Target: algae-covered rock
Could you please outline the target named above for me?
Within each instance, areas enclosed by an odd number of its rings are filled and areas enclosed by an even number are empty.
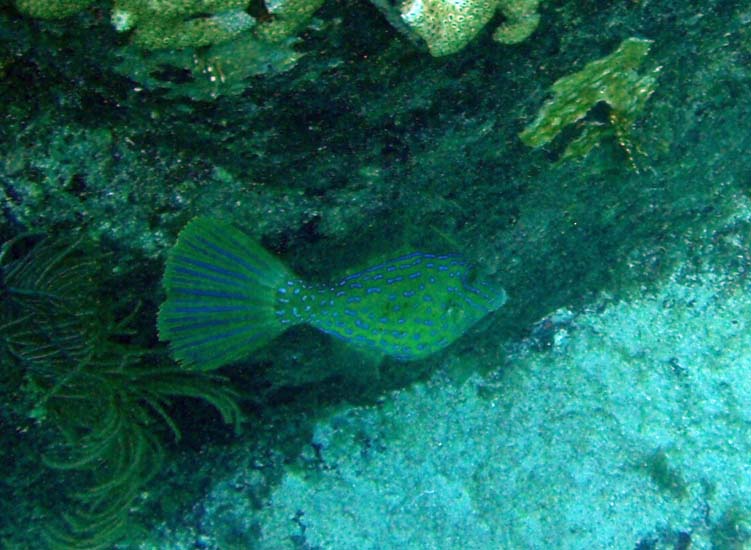
[[[241,94],[247,88],[249,79],[254,76],[281,73],[291,69],[302,55],[292,48],[297,40],[292,38],[280,43],[270,43],[259,40],[249,33],[243,33],[234,39],[202,50],[191,48],[146,52],[134,46],[123,48],[120,52],[121,61],[115,70],[133,80],[145,89],[163,91],[167,97],[185,97],[195,100],[209,101],[221,96]]]
[[[208,101],[222,95],[239,93],[247,88],[249,78],[257,75],[283,72],[293,67],[302,55],[292,48],[299,41],[295,35],[309,23],[313,13],[322,5],[322,0],[275,0],[260,7],[247,0],[176,0],[172,1],[116,0],[110,18],[117,32],[130,33],[130,46],[120,49],[119,56],[121,60],[116,70],[148,89],[166,89],[169,95]]]

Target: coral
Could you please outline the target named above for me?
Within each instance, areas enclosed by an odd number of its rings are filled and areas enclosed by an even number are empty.
[[[407,25],[425,41],[431,54],[435,56],[445,56],[460,51],[478,34],[493,17],[499,10],[507,20],[496,32],[493,37],[496,41],[504,43],[517,43],[528,37],[535,29],[539,21],[539,16],[536,11],[540,0],[407,0],[402,6],[402,18]]]
[[[270,0],[265,3],[268,12],[272,16],[270,20],[258,26],[254,33],[259,39],[272,42],[279,42],[294,35],[308,23],[311,17],[323,4],[323,0]]]
[[[501,0],[499,6],[499,10],[507,20],[495,30],[493,36],[493,40],[503,44],[515,44],[523,41],[532,34],[539,24],[540,16],[537,11],[540,0]]]
[[[605,103],[609,108],[608,123],[596,122],[585,124],[581,133],[565,150],[562,159],[585,155],[604,138],[614,134],[631,159],[631,147],[628,133],[655,88],[657,68],[644,75],[640,75],[637,70],[649,51],[651,41],[637,38],[630,38],[623,41],[615,52],[601,59],[589,63],[580,71],[557,80],[552,87],[554,97],[543,105],[536,119],[519,134],[525,145],[536,148],[551,142],[564,128],[585,118],[592,108],[599,103]]]
[[[150,2],[146,0],[118,0],[113,7],[111,19],[116,29],[122,32],[133,30],[133,43],[145,49],[152,49],[202,47],[225,42],[246,31],[255,24],[255,20],[245,11],[249,5],[249,0],[217,0],[202,2],[194,0]]]
[[[251,28],[256,27],[254,35],[257,40],[277,43],[293,36],[309,22],[311,16],[322,4],[324,0],[275,0],[265,3],[262,9],[255,8],[250,0],[176,0],[172,1],[116,0],[112,13],[112,23],[118,31],[133,31],[133,44],[148,50],[163,49],[196,48],[224,43],[245,33]],[[249,14],[252,8],[263,21],[257,25],[257,20]]]
[[[402,7],[402,18],[426,43],[431,54],[437,57],[451,54],[459,51],[467,45],[482,29],[492,19],[497,7],[497,0],[407,0]]]
[[[163,456],[159,425],[166,426],[177,438],[181,433],[166,409],[176,395],[202,399],[213,405],[227,422],[237,424],[241,416],[232,391],[222,385],[222,378],[183,370],[165,361],[164,356],[127,343],[131,324],[137,310],[117,321],[111,305],[92,283],[99,277],[103,258],[78,241],[66,246],[47,238],[35,244],[29,235],[5,243],[0,252],[0,273],[4,298],[0,304],[0,354],[4,359],[2,369],[22,374],[18,385],[32,408],[25,413],[60,435],[57,442],[51,446],[43,460],[50,469],[78,473],[69,480],[77,487],[66,496],[68,508],[62,523],[49,522],[46,533],[51,548],[106,548],[122,536],[127,525],[127,513],[150,479],[159,471]]]
[[[168,48],[175,49],[191,47],[196,48],[218,44],[228,41],[243,32],[249,29],[255,24],[255,20],[246,13],[239,10],[233,10],[214,15],[189,19],[184,21],[171,21],[151,20],[140,25],[133,37],[133,43],[146,49],[161,49]]]
[[[52,19],[63,18],[74,14],[82,10],[92,4],[95,0],[16,0],[15,3],[18,10],[25,14],[35,17],[45,19]]]
[[[186,96],[199,100],[209,100],[224,94],[241,93],[247,86],[247,80],[254,75],[285,71],[293,66],[301,56],[291,48],[297,41],[296,34],[309,22],[312,15],[322,5],[322,0],[277,0],[258,7],[249,0],[158,0],[116,0],[111,16],[112,25],[120,32],[130,32],[132,46],[121,49],[118,71],[150,89],[168,89],[169,96]],[[178,75],[174,81],[169,78]]]

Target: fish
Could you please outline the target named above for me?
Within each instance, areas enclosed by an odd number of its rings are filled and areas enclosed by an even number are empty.
[[[506,293],[500,286],[484,278],[477,277],[471,265],[459,253],[435,254],[417,251],[395,257],[342,277],[329,284],[308,282],[297,276],[278,258],[238,228],[225,221],[199,216],[184,227],[167,258],[163,280],[166,297],[158,312],[157,325],[160,340],[168,342],[173,356],[183,367],[210,370],[243,360],[292,326],[307,324],[359,348],[406,361],[424,358],[450,345],[482,318],[500,308],[506,301]]]

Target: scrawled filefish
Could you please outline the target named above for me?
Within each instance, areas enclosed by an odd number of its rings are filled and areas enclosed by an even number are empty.
[[[438,255],[416,252],[398,257],[345,277],[330,285],[311,284],[297,277],[276,258],[240,230],[224,222],[198,217],[183,229],[167,261],[164,280],[167,298],[159,311],[158,326],[160,339],[169,341],[173,354],[181,363],[192,368],[211,369],[242,359],[294,324],[306,323],[347,342],[404,360],[422,358],[447,346],[488,313],[498,309],[506,300],[505,291],[487,282],[472,279],[472,270],[460,256],[454,254]]]

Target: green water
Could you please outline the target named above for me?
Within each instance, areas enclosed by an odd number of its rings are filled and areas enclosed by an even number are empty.
[[[592,549],[744,548],[751,544],[751,489],[748,474],[751,366],[748,340],[750,205],[751,10],[741,2],[543,2],[503,2],[484,20],[487,3],[473,4],[472,37],[443,39],[445,19],[418,28],[399,2],[191,2],[0,0],[0,363],[0,488],[0,546],[10,548],[407,549]],[[300,278],[316,288],[411,253],[462,254],[477,279],[504,290],[508,301],[416,360],[404,361],[300,325],[211,372],[179,365],[157,333],[157,311],[167,297],[162,282],[165,263],[181,229],[200,215],[237,226]],[[517,11],[539,20],[533,33],[516,45],[493,41],[495,28],[509,29]]]

